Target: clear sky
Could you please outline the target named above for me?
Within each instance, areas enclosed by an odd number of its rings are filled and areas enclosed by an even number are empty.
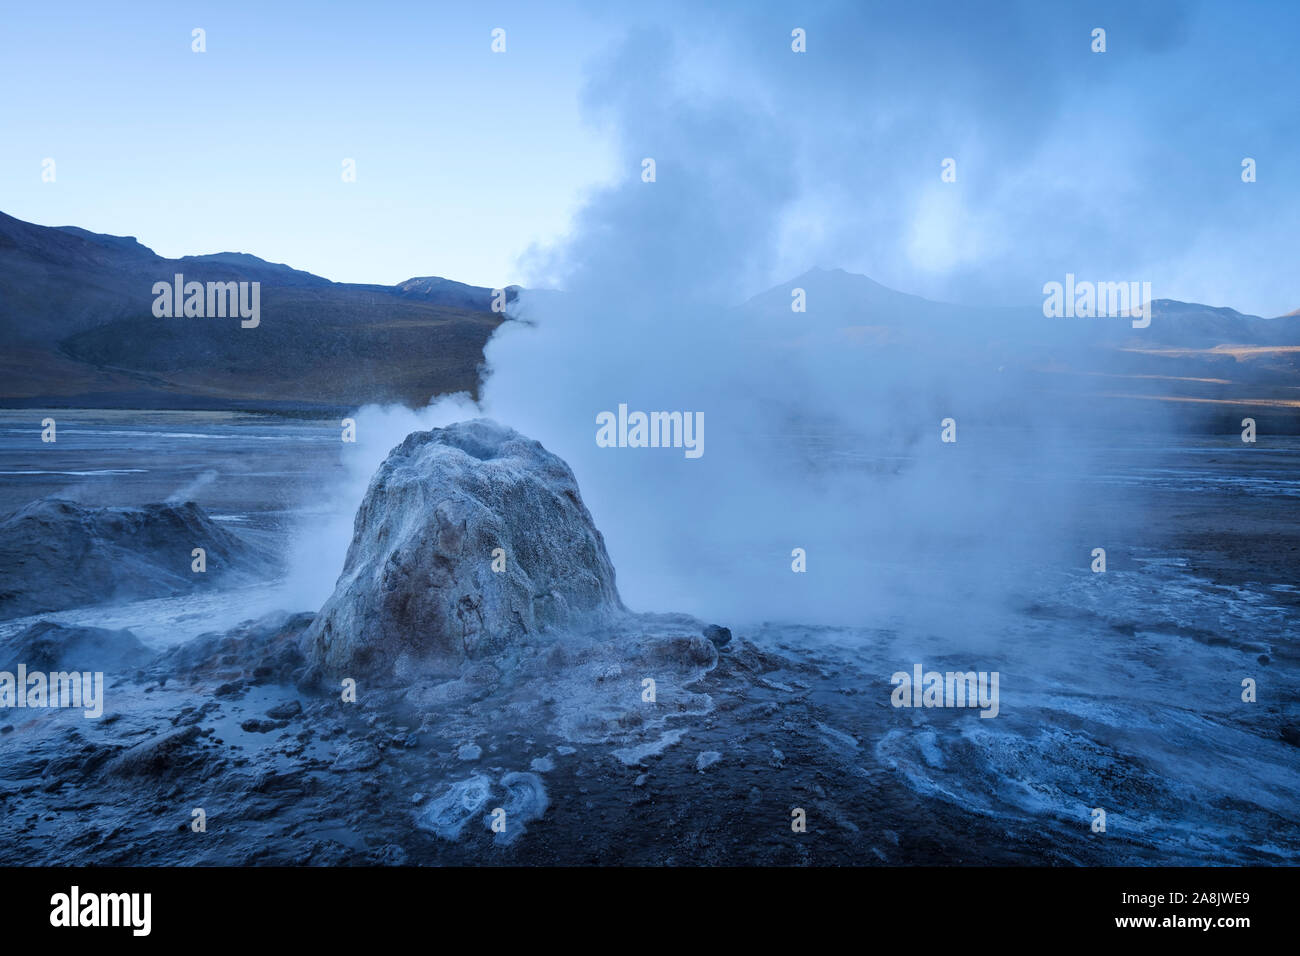
[[[1155,294],[1272,315],[1300,307],[1300,105],[1300,2],[978,2],[626,4],[566,3],[111,3],[95,2],[6,4],[0,31],[0,210],[26,220],[136,237],[165,256],[241,250],[338,280],[390,283],[431,273],[483,285],[536,281],[529,249],[565,245],[584,201],[598,190],[638,187],[641,160],[702,118],[690,161],[722,154],[742,140],[782,208],[775,248],[737,299],[815,266],[842,267],[908,292],[961,302],[1038,303],[1042,283],[1072,273],[1105,281],[1150,279]],[[663,83],[663,115],[642,125],[633,106],[651,83]],[[760,126],[763,137],[725,135],[729,116]],[[790,50],[792,28],[807,30],[807,53]],[[191,52],[192,28],[206,29],[207,53]],[[1256,159],[1258,182],[1241,182],[1241,161]],[[1093,28],[1107,29],[1107,52],[1091,51]],[[506,29],[506,53],[491,52],[491,30]],[[356,159],[357,182],[341,182],[342,159]],[[956,159],[957,182],[941,182],[941,161]],[[56,182],[41,182],[41,161],[56,160]]]
[[[608,150],[578,115],[583,54],[570,33],[585,19],[565,5],[465,3],[95,2],[7,4],[0,39],[0,73],[7,91],[0,106],[0,210],[30,221],[134,236],[164,256],[241,250],[342,281],[394,283],[416,275],[436,274],[492,286],[516,280],[513,261],[530,242],[562,233],[583,188],[610,175]],[[490,30],[506,28],[506,54],[492,55]],[[56,159],[56,184],[40,182],[40,161]],[[193,27],[206,30],[206,54],[191,52]],[[356,183],[341,181],[343,158],[356,160]]]

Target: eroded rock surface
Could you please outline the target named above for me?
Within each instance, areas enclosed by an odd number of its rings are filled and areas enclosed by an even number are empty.
[[[0,670],[14,671],[20,662],[30,670],[47,671],[80,670],[129,671],[150,661],[154,657],[131,631],[72,626],[41,620],[9,638],[0,638]]]
[[[478,420],[412,434],[394,449],[373,478],[356,517],[353,540],[335,590],[307,634],[304,652],[326,673],[388,673],[425,662],[444,666],[497,654],[526,636],[553,625],[614,619],[625,613],[616,589],[614,570],[568,466],[538,443],[493,422]]]
[[[272,562],[215,522],[195,503],[146,505],[142,507],[89,507],[56,497],[37,500],[0,519],[0,620],[104,602],[168,596],[207,586],[264,579],[275,570]],[[194,548],[205,549],[206,570],[199,574],[191,569]]]

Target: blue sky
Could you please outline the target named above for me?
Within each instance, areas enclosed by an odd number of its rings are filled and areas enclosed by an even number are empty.
[[[908,292],[962,302],[1039,303],[1042,284],[1073,272],[1087,279],[1152,281],[1154,294],[1272,315],[1300,307],[1297,273],[1300,163],[1300,4],[1290,2],[960,3],[658,4],[648,9],[606,4],[261,3],[9,4],[0,40],[0,209],[25,220],[134,236],[164,255],[240,250],[343,281],[393,282],[429,273],[484,285],[559,282],[600,236],[591,230],[641,184],[640,158],[656,155],[661,174],[686,180],[705,163],[750,178],[751,243],[733,253],[749,264],[737,300],[814,266],[843,267]],[[790,51],[790,29],[806,29],[808,53]],[[688,222],[647,219],[667,239]],[[207,53],[191,53],[191,28],[207,31]],[[1241,183],[1240,162],[1257,160],[1258,182]],[[1091,52],[1091,29],[1107,29],[1106,53]],[[340,181],[342,159],[357,160],[357,183]],[[507,53],[492,54],[490,32],[506,29]],[[957,161],[957,183],[940,181],[941,161]],[[39,180],[46,156],[57,162],[57,182]]]
[[[440,274],[475,283],[510,281],[512,260],[535,238],[560,234],[583,188],[608,176],[608,151],[577,113],[582,56],[566,53],[574,14],[559,7],[545,15],[524,4],[495,9],[489,4],[96,3],[10,6],[0,44],[0,69],[9,92],[0,108],[0,210],[31,221],[133,235],[165,256],[231,250],[250,252],[343,281],[396,282],[414,275]],[[44,156],[57,159],[57,184],[41,184],[38,165]],[[507,53],[490,53],[490,30],[507,28]],[[191,52],[193,27],[206,29],[207,53]],[[356,159],[357,181],[341,182],[342,159]]]

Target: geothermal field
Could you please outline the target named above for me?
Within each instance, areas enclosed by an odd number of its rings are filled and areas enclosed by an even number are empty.
[[[0,339],[0,877],[0,922],[86,942],[150,935],[180,944],[344,946],[456,925],[531,936],[562,923],[587,938],[675,940],[786,928],[805,949],[828,921],[923,948],[972,929],[1002,947],[1166,927],[1206,934],[1293,928],[1287,873],[1300,864],[1300,131],[1300,5],[1293,0],[818,0],[306,4],[300,2],[10,4],[0,24]],[[695,901],[735,903],[745,920],[706,920]]]
[[[16,862],[130,864],[659,864],[1292,863],[1300,849],[1295,820],[1300,726],[1288,698],[1299,666],[1289,634],[1296,620],[1294,489],[1277,472],[1295,466],[1299,442],[1281,439],[1240,475],[1230,440],[1188,440],[1154,454],[1150,441],[1100,449],[1114,466],[1080,485],[1097,514],[1139,501],[1149,516],[1140,530],[1101,520],[1111,566],[1094,574],[1086,546],[1076,567],[1008,564],[1004,587],[963,569],[964,555],[917,549],[890,582],[929,581],[935,606],[916,616],[882,601],[879,620],[856,624],[707,616],[626,604],[605,540],[568,465],[534,440],[486,419],[412,432],[390,450],[367,483],[331,591],[316,604],[298,597],[294,546],[336,520],[313,494],[322,474],[347,474],[337,422],[251,415],[160,413],[138,425],[128,413],[66,412],[59,440],[63,469],[25,469],[12,451],[4,459],[13,510],[0,526],[4,565],[3,670],[103,672],[104,684],[86,709],[10,708],[0,732],[6,834]],[[915,670],[974,675],[969,707],[939,707],[892,678]],[[904,458],[872,476],[884,492],[918,464]],[[8,437],[32,431],[23,414],[5,413]],[[1241,677],[1256,679],[1260,702],[1242,706]],[[1091,830],[1094,808],[1109,808],[1105,840]],[[192,547],[206,548],[207,571],[191,573]],[[861,590],[878,590],[867,557]]]

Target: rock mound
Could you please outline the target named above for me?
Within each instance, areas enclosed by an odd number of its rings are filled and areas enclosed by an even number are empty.
[[[209,517],[196,503],[146,505],[142,507],[88,507],[60,498],[41,498],[0,520],[0,620],[114,600],[132,600],[173,595],[231,579],[253,579],[274,573],[272,563]],[[206,551],[206,571],[198,574],[190,568],[195,547]]]
[[[624,613],[603,539],[581,499],[574,475],[563,461],[532,440],[494,422],[477,420],[412,434],[396,447],[374,476],[356,517],[353,539],[337,587],[306,634],[305,646],[308,659],[328,672],[387,672],[400,661],[462,662],[499,652],[522,637],[553,625],[610,618]]]
[[[292,683],[303,677],[306,669],[299,645],[303,634],[312,619],[311,613],[289,614],[274,612],[258,619],[246,621],[226,632],[202,634],[185,643],[167,648],[150,664],[147,672],[154,680],[176,677],[228,687],[226,694],[235,695],[243,692],[245,686],[268,683]]]
[[[197,756],[194,752],[194,745],[200,734],[200,729],[194,724],[173,731],[169,731],[132,746],[116,756],[105,765],[105,772],[111,775],[129,777],[135,776],[156,777],[162,776],[173,770],[181,770],[196,763]]]
[[[133,670],[142,666],[153,656],[131,631],[65,625],[43,620],[6,639],[0,640],[0,670],[13,671],[20,662],[30,670],[49,672],[69,670],[119,672]]]

